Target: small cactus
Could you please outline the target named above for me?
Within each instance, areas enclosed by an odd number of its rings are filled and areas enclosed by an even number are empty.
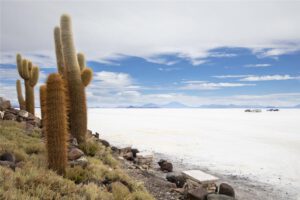
[[[41,100],[46,96],[45,107],[43,117],[44,129],[46,137],[46,144],[48,156],[48,160],[49,168],[53,170],[62,175],[65,174],[65,170],[67,165],[67,152],[68,130],[67,115],[65,101],[65,91],[64,84],[63,80],[59,74],[50,74],[47,80],[45,89],[42,88],[41,91],[46,91],[45,94],[42,92]]]
[[[34,92],[34,86],[37,84],[39,76],[39,68],[35,66],[33,66],[31,62],[27,60],[22,58],[20,54],[17,54],[16,59],[17,57],[17,66],[19,74],[24,80],[25,84],[25,101],[22,94],[21,85],[20,81],[18,80],[16,84],[17,84],[17,88],[18,98],[20,106],[20,110],[24,108],[24,102],[26,110],[34,115],[35,113]]]

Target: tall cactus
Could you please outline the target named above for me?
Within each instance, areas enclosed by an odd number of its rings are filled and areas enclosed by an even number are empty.
[[[24,80],[25,84],[25,99],[27,100],[24,100],[22,93],[20,81],[18,80],[16,84],[17,84],[17,88],[18,98],[20,106],[20,109],[24,108],[24,102],[25,104],[26,111],[31,112],[29,113],[35,114],[35,109],[34,86],[37,84],[39,75],[39,69],[37,66],[33,66],[31,62],[27,60],[22,58],[20,54],[17,54],[16,58],[17,60],[17,66],[19,74]]]
[[[68,102],[70,107],[68,112],[70,129],[71,134],[76,138],[79,143],[84,143],[87,130],[87,107],[85,91],[85,86],[88,85],[92,78],[92,70],[88,68],[83,67],[80,66],[77,59],[75,47],[73,41],[72,27],[71,22],[71,18],[67,15],[63,15],[61,18],[61,30],[57,26],[54,31],[56,51],[57,62],[58,66],[58,70],[63,76],[66,81],[67,92],[69,100]]]
[[[60,74],[50,74],[47,80],[46,87],[40,91],[46,90],[41,93],[41,99],[46,99],[45,104],[45,112],[43,116],[44,130],[46,137],[46,144],[48,156],[48,160],[49,168],[54,170],[59,174],[64,174],[67,164],[67,152],[68,130],[67,115],[66,111],[65,98],[65,90],[63,81]]]

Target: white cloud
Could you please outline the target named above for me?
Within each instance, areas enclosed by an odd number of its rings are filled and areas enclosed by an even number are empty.
[[[272,65],[267,63],[266,63],[263,63],[259,64],[251,64],[245,65],[245,67],[250,68],[262,68],[269,67]]]
[[[132,79],[129,74],[123,73],[119,73],[104,71],[99,72],[95,73],[94,77],[95,83],[93,83],[99,87],[109,89],[119,89],[131,87],[133,83]]]
[[[235,83],[228,83],[224,82],[218,83],[209,82],[197,81],[186,81],[187,84],[181,87],[180,89],[185,90],[214,90],[224,88],[240,87],[251,86],[255,86],[255,84],[251,84]]]
[[[167,68],[158,68],[159,72],[160,71],[168,72],[181,70],[183,68],[175,67],[171,67]]]
[[[268,75],[264,76],[249,76],[245,78],[239,80],[242,81],[272,81],[289,80],[293,80],[300,79],[300,76],[281,75]]]
[[[212,77],[221,79],[232,78],[239,78],[248,77],[252,75],[218,75],[216,76],[212,76]]]
[[[104,61],[109,57],[120,54],[148,58],[162,54],[175,54],[185,58],[195,65],[203,64],[208,56],[223,57],[234,56],[234,55],[210,52],[211,49],[222,47],[245,47],[262,56],[276,56],[300,50],[300,1],[247,1],[243,2],[233,1],[199,1],[181,2],[160,1],[134,2],[130,3],[123,1],[84,1],[75,1],[71,3],[64,1],[28,1],[1,1],[1,54],[8,53],[14,56],[17,51],[23,54],[36,52],[49,57],[39,58],[46,61],[40,63],[49,66],[55,64],[53,34],[53,27],[59,24],[59,16],[63,13],[69,13],[73,19],[74,34],[77,50],[85,52],[89,60],[95,60]],[[38,57],[32,59],[39,63]]]

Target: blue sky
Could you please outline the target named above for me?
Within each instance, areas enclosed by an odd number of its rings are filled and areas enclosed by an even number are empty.
[[[77,50],[85,53],[88,66],[94,69],[94,80],[87,90],[89,106],[114,107],[118,106],[141,105],[149,103],[164,104],[176,101],[191,106],[198,106],[210,104],[223,104],[289,106],[300,104],[300,15],[298,11],[300,7],[300,3],[296,1],[284,2],[248,2],[241,3],[224,1],[216,3],[200,2],[177,2],[171,5],[165,2],[153,2],[149,1],[144,3],[105,2],[89,1],[85,6],[78,1],[71,5],[63,1],[38,3],[30,1],[25,2],[15,1],[1,1],[1,31],[0,94],[12,99],[16,104],[15,80],[19,78],[15,64],[15,55],[18,51],[25,57],[30,59],[41,68],[41,75],[39,85],[44,84],[47,74],[56,72],[56,67],[52,32],[55,25],[59,25],[59,16],[67,11],[73,18],[75,39]],[[22,15],[15,14],[22,10]]]

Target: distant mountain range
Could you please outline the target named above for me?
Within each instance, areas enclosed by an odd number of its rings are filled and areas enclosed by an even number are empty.
[[[225,105],[217,104],[210,104],[198,106],[196,107],[188,106],[184,104],[177,102],[169,102],[171,103],[161,105],[152,103],[146,104],[139,106],[129,105],[131,106],[117,107],[120,108],[212,108],[210,109],[217,108],[223,109],[228,108],[266,108],[264,109],[273,108],[300,108],[300,104],[295,106],[287,107],[266,106],[256,105],[241,105],[229,104]]]

